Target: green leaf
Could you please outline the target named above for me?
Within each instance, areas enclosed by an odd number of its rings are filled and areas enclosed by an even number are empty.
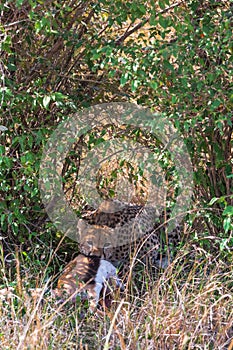
[[[165,68],[170,70],[173,71],[174,71],[174,67],[173,66],[168,60],[164,60],[164,66]]]
[[[170,23],[170,22],[169,18],[168,18],[161,16],[159,18],[159,24],[165,29],[169,27]]]
[[[14,234],[17,235],[19,231],[19,229],[18,224],[16,222],[12,222],[12,223],[11,227]]]
[[[22,7],[22,5],[24,1],[25,0],[18,0],[16,1],[16,5],[18,8]]]
[[[164,0],[159,0],[159,6],[161,9],[165,9],[166,6]]]
[[[125,72],[121,77],[120,79],[120,83],[123,87],[125,85],[129,78],[129,72]]]
[[[149,84],[149,85],[152,89],[157,90],[158,86],[158,83],[155,81],[151,81]]]
[[[211,104],[211,102],[209,103],[210,105],[210,109],[213,110],[219,107],[222,103],[219,99],[214,100]]]
[[[212,198],[210,202],[207,204],[211,206],[212,205],[217,201],[218,201],[219,198],[215,197],[213,198]]]
[[[91,60],[96,60],[100,58],[102,54],[102,52],[98,49],[94,50],[93,50],[91,58]]]
[[[35,27],[36,33],[39,33],[42,28],[42,24],[41,21],[37,21],[35,24]]]
[[[5,153],[5,146],[1,145],[0,146],[0,156],[3,156]]]
[[[152,13],[149,20],[149,24],[152,26],[153,26],[157,25],[158,21],[157,17],[153,14]]]
[[[51,100],[51,97],[47,95],[45,95],[43,99],[43,105],[47,110],[49,105],[49,104]]]
[[[63,94],[60,92],[56,92],[52,94],[51,97],[52,100],[57,102],[58,101],[64,100],[67,96]]]
[[[7,217],[7,216],[4,212],[3,214],[1,214],[0,218],[1,226],[1,228],[4,224]]]
[[[109,189],[108,192],[109,195],[112,199],[115,195],[115,191],[113,189]]]
[[[172,101],[171,99],[172,104],[178,103],[177,102],[178,99],[177,96],[173,95],[172,96]]]
[[[228,240],[226,239],[222,239],[220,243],[220,251],[222,251],[226,248]]]
[[[13,71],[12,72],[16,71],[16,69],[17,69],[15,64],[9,63],[8,62],[8,66],[7,66],[9,71]]]
[[[8,53],[12,53],[12,42],[11,37],[7,35],[8,36],[3,37],[2,41],[0,41],[0,48],[2,51],[6,51]]]
[[[224,216],[227,215],[233,216],[233,206],[228,206],[224,209],[223,214]]]
[[[225,233],[227,233],[231,227],[231,219],[232,218],[228,217],[226,218],[225,218],[223,222],[223,226]]]
[[[139,9],[140,11],[143,15],[146,14],[146,9],[145,5],[141,4],[139,4]]]
[[[133,80],[131,83],[131,88],[132,92],[135,92],[137,89],[139,85],[140,81],[138,80]]]
[[[10,169],[13,167],[13,160],[9,157],[5,156],[4,159],[5,164],[9,170]]]

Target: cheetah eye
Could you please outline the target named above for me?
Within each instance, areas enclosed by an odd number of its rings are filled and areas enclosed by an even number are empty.
[[[104,248],[110,248],[111,247],[111,243],[105,243],[104,246]]]
[[[86,242],[88,246],[93,247],[93,241],[88,240],[87,242]]]

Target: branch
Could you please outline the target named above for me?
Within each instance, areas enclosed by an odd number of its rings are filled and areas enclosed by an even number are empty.
[[[127,30],[123,35],[118,38],[115,42],[116,45],[121,45],[126,38],[141,28],[147,23],[149,22],[150,18],[150,16],[147,17],[136,25],[130,30],[129,31]],[[178,2],[177,2],[166,8],[157,13],[155,17],[156,17],[167,12],[172,9],[178,6],[184,2],[183,0]]]

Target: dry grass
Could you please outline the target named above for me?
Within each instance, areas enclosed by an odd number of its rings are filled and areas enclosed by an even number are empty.
[[[33,283],[33,279],[22,279],[22,290],[17,292],[17,278],[13,281],[8,280],[4,265],[1,271],[5,281],[4,285],[13,286],[9,292],[0,294],[0,349],[103,349],[132,349],[157,350],[171,349],[177,350],[202,349],[225,350],[232,349],[233,327],[233,266],[226,265],[219,257],[208,254],[203,250],[189,243],[178,255],[169,267],[154,279],[147,270],[140,274],[140,283],[134,281],[128,284],[128,289],[120,296],[116,296],[116,301],[110,310],[90,314],[84,306],[67,304],[62,307],[58,305],[51,299],[50,295],[45,293],[46,283],[40,281],[43,288],[39,295],[30,296],[25,291],[25,286]]]

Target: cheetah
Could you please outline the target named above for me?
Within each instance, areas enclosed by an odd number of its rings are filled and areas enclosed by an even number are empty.
[[[78,228],[80,247],[80,252],[86,255],[93,255],[100,256],[104,259],[111,262],[114,266],[118,267],[123,264],[128,263],[133,259],[144,263],[148,263],[152,266],[159,266],[165,268],[168,264],[170,259],[168,246],[176,246],[180,239],[180,227],[176,226],[169,234],[167,240],[165,230],[161,215],[158,214],[154,208],[137,205],[125,204],[120,202],[120,204],[114,201],[108,200],[103,202],[97,210],[86,212],[78,222]],[[167,247],[167,256],[162,254],[166,245]]]

